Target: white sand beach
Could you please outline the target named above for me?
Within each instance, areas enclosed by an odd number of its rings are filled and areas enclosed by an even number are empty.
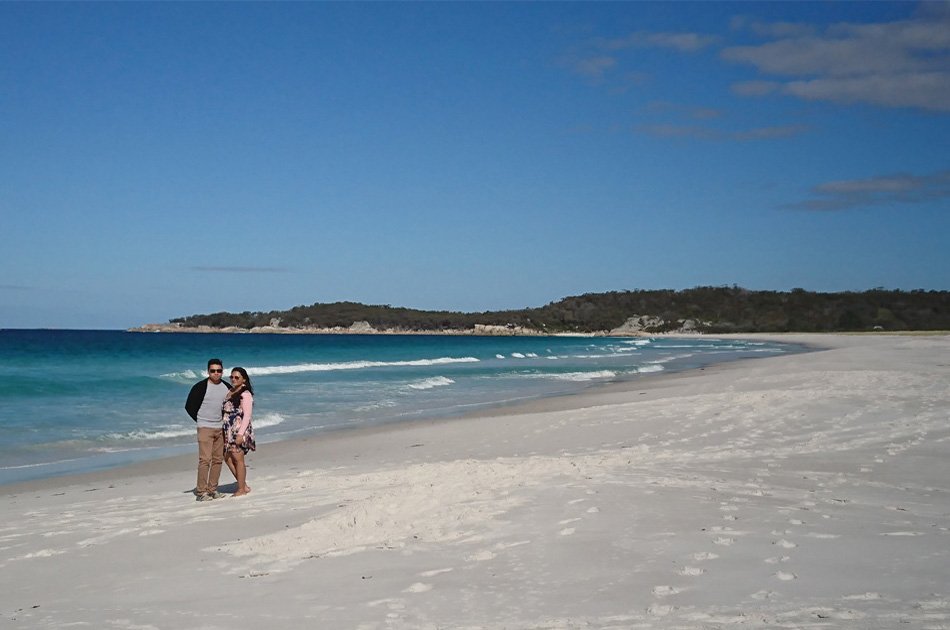
[[[193,455],[116,471],[0,487],[0,628],[230,629],[543,628],[950,628],[950,335],[786,335],[779,339],[829,348],[823,351],[738,362],[678,375],[657,376],[476,417],[338,433],[261,447],[250,459],[250,496],[195,503]]]

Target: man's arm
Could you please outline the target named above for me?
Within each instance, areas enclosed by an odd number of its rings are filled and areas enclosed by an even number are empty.
[[[197,414],[203,401],[207,388],[207,379],[195,384],[190,391],[185,404],[185,409],[189,416],[197,423]]]

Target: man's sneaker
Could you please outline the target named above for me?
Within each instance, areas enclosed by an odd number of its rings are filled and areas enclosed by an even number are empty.
[[[220,499],[225,498],[229,495],[216,491],[213,492],[207,494],[207,496],[211,499]]]
[[[200,494],[196,497],[196,501],[209,501],[213,500],[214,497],[212,495],[205,493],[201,494]]]

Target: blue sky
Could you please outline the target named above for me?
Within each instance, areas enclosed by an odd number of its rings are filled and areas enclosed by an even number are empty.
[[[1,3],[0,11],[0,327],[120,328],[197,313],[274,309],[341,300],[429,309],[476,311],[535,306],[585,292],[722,285],[774,290],[950,289],[950,4],[882,2],[586,3]]]

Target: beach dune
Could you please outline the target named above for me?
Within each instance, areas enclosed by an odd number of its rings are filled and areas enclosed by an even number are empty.
[[[778,339],[816,346],[822,351],[736,362],[687,373],[655,376],[474,417],[356,430],[262,446],[250,461],[250,496],[198,503],[190,493],[194,483],[193,456],[129,468],[0,488],[0,626],[14,628],[380,628],[950,628],[950,336],[788,335]]]

